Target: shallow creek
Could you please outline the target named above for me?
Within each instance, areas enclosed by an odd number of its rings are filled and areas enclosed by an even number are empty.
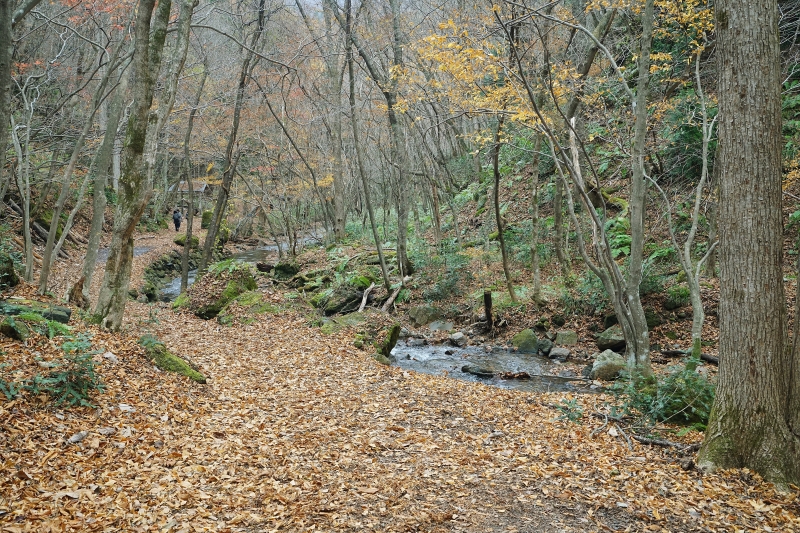
[[[482,347],[474,346],[460,348],[443,345],[414,345],[414,340],[401,341],[392,351],[392,365],[405,369],[467,381],[481,383],[502,388],[536,392],[553,391],[591,392],[591,382],[575,377],[564,377],[557,375],[561,365],[548,359],[533,355],[516,353],[497,347],[488,352]],[[520,379],[503,379],[504,375],[526,373],[530,378]],[[483,376],[474,375],[476,370],[482,370]]]

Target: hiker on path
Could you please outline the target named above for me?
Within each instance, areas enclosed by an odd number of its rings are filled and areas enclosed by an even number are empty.
[[[179,231],[182,219],[182,216],[179,210],[176,208],[173,213],[173,220],[175,227],[175,231],[177,232]]]

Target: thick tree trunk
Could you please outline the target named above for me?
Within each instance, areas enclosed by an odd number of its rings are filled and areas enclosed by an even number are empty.
[[[698,464],[707,468],[747,467],[779,485],[800,484],[800,360],[787,346],[786,306],[783,282],[783,238],[782,234],[780,61],[778,37],[777,0],[720,0],[716,6],[716,27],[718,34],[719,156],[716,162],[720,167],[719,253],[720,281],[720,362],[716,397]]]
[[[133,235],[151,194],[143,159],[148,123],[148,116],[152,105],[154,85],[161,67],[161,54],[164,45],[171,4],[169,0],[162,0],[152,25],[154,32],[150,36],[151,18],[155,5],[155,0],[140,0],[136,17],[133,65],[133,93],[134,101],[128,123],[123,151],[122,176],[120,182],[119,201],[115,215],[111,247],[95,313],[101,318],[103,327],[113,330],[120,330],[127,298],[133,257]]]

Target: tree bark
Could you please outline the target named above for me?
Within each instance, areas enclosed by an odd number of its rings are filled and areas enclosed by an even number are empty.
[[[361,145],[359,141],[355,96],[355,81],[352,36],[352,25],[351,0],[345,0],[345,12],[346,20],[345,25],[346,41],[346,57],[349,79],[349,99],[353,139],[358,169],[362,184],[365,201],[374,240],[378,254],[385,288],[387,292],[391,290],[391,284],[389,280],[387,267],[377,226],[368,183],[365,171]]]
[[[133,103],[127,128],[122,157],[123,161],[118,204],[115,216],[111,247],[95,313],[99,316],[104,327],[115,331],[120,329],[127,299],[133,256],[133,235],[151,194],[143,158],[148,125],[148,116],[152,106],[154,86],[160,70],[162,54],[171,4],[171,0],[161,0],[152,25],[154,32],[150,37],[151,19],[155,6],[155,0],[140,0],[136,17],[133,65]]]
[[[188,201],[186,239],[181,262],[181,292],[184,292],[188,287],[189,258],[193,228],[194,210],[194,195],[191,171],[191,163],[189,146],[195,118],[206,80],[208,76],[208,68],[206,62],[204,62],[201,78],[198,85],[198,89],[194,99],[188,120],[187,129],[184,141],[184,158],[186,162],[186,175],[188,190]]]
[[[97,152],[94,166],[95,172],[94,176],[93,189],[92,219],[87,248],[82,269],[84,281],[83,288],[83,296],[88,299],[96,263],[100,240],[105,219],[105,210],[107,203],[105,191],[108,180],[114,146],[122,116],[124,99],[127,88],[128,75],[124,72],[121,76],[120,83],[109,106],[103,142]]]
[[[258,56],[253,52],[261,36],[264,32],[265,10],[265,0],[260,0],[256,30],[252,35],[241,67],[233,113],[233,119],[226,148],[222,183],[219,188],[211,222],[208,228],[199,267],[199,271],[205,271],[211,260],[227,205],[233,180],[238,162],[239,154],[234,152],[237,142],[242,107],[244,103],[245,93],[252,69],[258,63]]]
[[[514,289],[510,271],[507,251],[505,242],[504,233],[505,229],[502,216],[500,209],[499,195],[500,181],[499,158],[501,147],[501,134],[505,116],[501,113],[498,118],[497,129],[495,135],[492,157],[494,184],[493,199],[497,230],[498,232],[498,241],[500,245],[503,269],[507,287],[511,301],[517,303],[517,298]]]
[[[720,321],[719,350],[721,354],[716,395],[704,442],[699,454],[698,465],[705,468],[749,468],[781,486],[800,483],[800,362],[797,354],[787,347],[787,318],[782,269],[783,259],[781,168],[781,132],[780,61],[778,37],[778,8],[776,0],[720,0],[716,6],[717,52],[718,56],[719,134],[720,206],[719,215]]]

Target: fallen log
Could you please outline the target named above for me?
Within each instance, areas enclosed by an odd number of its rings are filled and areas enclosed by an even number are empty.
[[[667,357],[683,357],[692,353],[688,350],[663,350],[659,353]],[[700,355],[700,359],[711,364],[718,365],[720,360],[716,357],[708,355],[704,353]]]
[[[372,283],[371,284],[364,292],[360,306],[358,310],[359,313],[363,312],[367,302],[369,294],[375,286],[375,285],[376,284]]]

